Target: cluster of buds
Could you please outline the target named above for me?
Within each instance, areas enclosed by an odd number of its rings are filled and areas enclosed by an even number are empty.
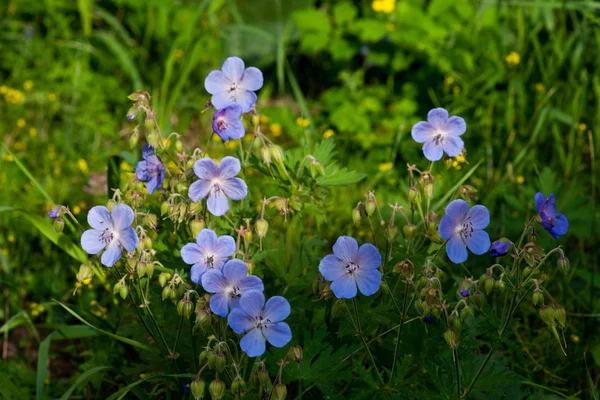
[[[190,289],[189,285],[184,282],[181,277],[178,273],[173,274],[166,272],[162,272],[159,276],[159,285],[163,288],[162,293],[162,300],[170,299],[175,305],[178,299],[182,297]]]
[[[446,275],[442,270],[438,268],[428,260],[426,265],[422,271],[422,275],[416,283],[419,296],[415,301],[415,307],[417,311],[423,318],[427,322],[439,317],[444,307],[442,295],[442,282],[446,279]]]
[[[433,198],[435,185],[434,184],[435,181],[433,175],[428,171],[422,172],[419,180],[419,184],[424,198],[429,201]]]
[[[485,273],[481,276],[478,282],[478,285],[483,288],[486,294],[489,295],[494,291],[501,292],[505,289],[504,276],[504,272],[501,273],[497,280],[494,276],[494,267],[500,265],[496,265],[487,269]]]
[[[113,287],[113,294],[119,294],[122,299],[124,299],[128,296],[129,292],[129,290],[125,282],[126,275],[123,278],[116,283]]]
[[[396,263],[393,269],[393,272],[402,274],[406,280],[411,281],[414,277],[415,273],[414,268],[414,264],[408,259],[406,259],[397,263]]]
[[[553,335],[559,344],[564,354],[566,355],[565,350],[563,349],[567,347],[566,342],[564,338],[564,332],[566,325],[566,312],[564,308],[555,303],[551,306],[543,305],[540,309],[539,313],[542,320],[547,324]],[[557,329],[557,326],[560,327],[562,334],[562,342]],[[564,342],[564,348],[563,347]]]
[[[313,293],[317,295],[319,299],[324,300],[331,300],[334,296],[329,284],[320,273],[313,282]]]
[[[191,298],[191,294],[196,292],[189,290],[184,295],[177,304],[177,311],[179,315],[185,318],[190,318],[194,310],[194,304]]]
[[[200,329],[206,331],[210,327],[211,323],[212,316],[212,312],[210,308],[210,294],[205,294],[199,298],[196,304],[194,312],[196,317],[195,321],[195,325],[194,329]]]

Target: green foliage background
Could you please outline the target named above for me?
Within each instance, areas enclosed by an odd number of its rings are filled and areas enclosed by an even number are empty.
[[[399,0],[391,14],[374,11],[368,1],[114,0],[9,0],[0,4],[0,117],[0,248],[1,332],[8,356],[0,365],[0,393],[7,398],[55,398],[63,394],[82,373],[107,365],[120,370],[116,385],[128,385],[130,377],[140,373],[134,363],[121,363],[131,350],[88,329],[50,299],[71,303],[75,311],[103,329],[130,338],[136,325],[101,282],[72,297],[80,253],[76,234],[68,242],[56,236],[45,216],[52,203],[78,207],[82,224],[89,208],[108,199],[103,184],[112,155],[136,165],[137,150],[129,148],[125,136],[131,128],[124,117],[129,105],[125,97],[136,89],[150,92],[163,132],[179,131],[187,147],[203,146],[211,134],[211,115],[202,112],[209,97],[203,86],[204,76],[233,54],[262,69],[266,79],[257,104],[267,133],[286,149],[304,144],[314,145],[333,132],[336,166],[366,174],[366,179],[347,188],[331,188],[321,214],[294,226],[304,237],[292,237],[283,223],[269,238],[279,251],[265,255],[264,267],[291,290],[308,290],[315,279],[319,260],[339,235],[350,235],[366,241],[370,232],[351,226],[350,211],[369,189],[388,202],[405,202],[408,185],[406,163],[428,168],[419,146],[410,137],[410,128],[432,108],[442,106],[467,120],[467,163],[448,171],[450,178],[435,187],[439,197],[476,165],[467,182],[479,190],[479,202],[489,207],[493,220],[488,230],[493,238],[517,236],[534,211],[533,196],[538,191],[556,194],[561,211],[569,217],[570,233],[562,239],[573,270],[565,278],[552,268],[546,277],[556,299],[568,310],[568,357],[564,357],[532,306],[524,306],[510,339],[480,382],[490,396],[591,398],[600,375],[600,342],[598,338],[598,219],[598,155],[600,151],[600,3],[595,1]],[[308,361],[291,374],[309,389],[305,398],[340,398],[340,383],[362,381],[347,399],[368,396],[370,377],[350,359],[335,376],[326,372],[350,355],[357,341],[348,322],[324,327],[323,320],[331,305],[298,299],[291,306],[298,311],[291,324]],[[451,353],[439,354],[441,327],[430,329],[427,335],[417,323],[408,326],[403,341],[412,347],[403,357],[397,384],[406,389],[407,398],[449,397]],[[111,378],[93,375],[82,394],[87,398],[103,398]],[[479,336],[493,329],[481,319],[460,346],[480,348]],[[464,374],[472,376],[480,358],[477,351],[465,354]],[[489,264],[481,256],[466,263],[477,278]],[[366,309],[364,325],[373,326],[393,313],[379,315]],[[11,101],[6,90],[19,90],[23,101]],[[136,363],[161,363],[151,352]],[[39,360],[48,360],[48,376],[40,376]],[[452,277],[464,274],[457,266],[446,265]],[[539,240],[548,247],[553,242],[544,232]],[[165,320],[174,309],[165,305],[161,311]],[[511,64],[510,52],[518,54],[520,62]],[[301,150],[292,150],[288,156],[302,158]],[[297,122],[299,116],[310,121],[306,128]],[[34,303],[46,308],[36,313]],[[584,361],[587,356],[589,382]]]

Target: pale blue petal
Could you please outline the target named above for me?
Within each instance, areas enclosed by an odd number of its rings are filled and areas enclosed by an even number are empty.
[[[101,263],[107,267],[111,267],[120,259],[122,252],[120,244],[117,240],[113,240],[108,246],[101,256]]]
[[[453,116],[448,119],[444,130],[447,134],[455,136],[460,136],[466,132],[466,124],[465,120],[461,117],[457,116]]]
[[[554,218],[554,228],[555,236],[558,240],[558,237],[563,235],[567,233],[568,231],[569,226],[567,218],[564,215],[560,214],[556,214]]]
[[[252,110],[257,100],[257,96],[254,92],[250,91],[238,90],[236,94],[235,100],[242,108],[242,112],[248,112]]]
[[[218,175],[218,169],[215,161],[209,158],[204,158],[195,162],[193,168],[195,175],[199,178],[203,180],[210,180]]]
[[[263,316],[272,322],[277,322],[281,321],[285,319],[290,315],[291,309],[288,301],[284,297],[278,296],[273,296],[265,304]]]
[[[445,214],[453,218],[457,218],[462,219],[466,216],[469,209],[469,205],[466,201],[461,199],[457,199],[448,204],[445,209]]]
[[[148,171],[149,169],[148,162],[144,160],[139,162],[138,163],[136,167],[136,176],[138,180],[143,181],[148,181],[150,177]]]
[[[467,218],[472,224],[474,229],[478,230],[486,228],[490,222],[490,215],[488,210],[485,206],[481,205],[474,205],[467,213]]]
[[[190,274],[191,280],[196,284],[201,285],[203,276],[208,270],[208,269],[205,264],[206,263],[196,263],[191,267]]]
[[[428,122],[435,128],[433,129],[443,130],[448,119],[448,111],[443,108],[437,108],[430,110],[427,116]]]
[[[261,332],[257,329],[251,329],[240,341],[240,346],[243,351],[250,357],[255,357],[260,356],[265,353],[266,347],[265,340]]]
[[[466,239],[466,243],[470,251],[476,255],[480,255],[485,253],[489,250],[491,243],[488,233],[482,230],[474,230]]]
[[[242,293],[250,291],[264,291],[264,285],[262,281],[259,277],[252,275],[241,278],[239,282],[239,287]]]
[[[236,334],[240,334],[246,332],[254,327],[254,320],[249,316],[240,308],[232,308],[231,312],[228,317],[228,323],[232,329]]]
[[[204,262],[204,256],[200,248],[201,247],[194,243],[188,243],[182,247],[180,253],[182,258],[185,263],[190,265]]]
[[[442,145],[443,149],[449,157],[455,157],[461,154],[464,147],[464,143],[460,137],[447,135],[443,138]]]
[[[348,236],[340,236],[337,240],[333,246],[333,250],[334,254],[344,261],[347,265],[351,262],[355,262],[358,254],[358,245],[357,241],[353,238]]]
[[[226,278],[222,275],[221,271],[212,269],[207,271],[203,274],[201,278],[202,286],[206,292],[212,293],[216,293],[223,292],[228,285]]]
[[[243,60],[238,57],[228,57],[224,62],[222,68],[223,73],[227,79],[235,83],[239,83],[244,72],[245,66]]]
[[[158,176],[154,176],[147,182],[146,187],[147,190],[149,195],[152,195],[155,190],[159,187],[159,180]]]
[[[455,219],[450,216],[446,214],[442,219],[438,228],[438,231],[443,240],[447,240],[455,234],[455,230],[457,226]]]
[[[207,203],[207,207],[209,212],[215,216],[221,216],[225,214],[229,209],[229,202],[227,197],[223,191],[219,190],[212,190],[209,195]]]
[[[265,303],[265,298],[263,293],[259,291],[250,291],[243,294],[240,299],[240,307],[247,314],[251,317],[255,317],[259,315]]]
[[[362,294],[366,296],[370,296],[377,292],[380,286],[381,280],[381,273],[376,269],[372,269],[368,270],[358,269],[355,274],[355,279],[359,289]]]
[[[338,298],[352,298],[356,296],[357,292],[357,285],[354,277],[350,274],[346,274],[331,283],[330,287],[334,294]]]
[[[556,199],[553,193],[550,193],[550,194],[547,200],[544,205],[543,204],[542,210],[546,215],[552,218],[555,216],[556,212]]]
[[[362,269],[373,269],[377,268],[381,265],[382,259],[381,255],[377,248],[373,245],[369,243],[365,243],[359,248],[358,253],[356,260],[356,264]]]
[[[138,246],[138,237],[135,229],[130,226],[119,232],[119,241],[122,246],[129,252],[134,251]]]
[[[546,200],[545,196],[540,192],[537,192],[535,196],[535,205],[538,212],[542,212],[542,208]]]
[[[218,110],[219,110],[228,106],[235,102],[234,92],[228,90],[226,91],[218,92],[212,95],[211,100],[212,105]]]
[[[248,67],[244,72],[239,83],[239,87],[245,90],[254,91],[259,90],[263,86],[264,80],[262,72],[256,67]]]
[[[270,344],[275,347],[280,348],[284,346],[290,342],[292,338],[292,333],[290,328],[288,324],[284,322],[279,322],[268,326],[264,328],[262,332]]]
[[[103,231],[91,229],[84,232],[81,237],[81,248],[89,254],[96,254],[103,250],[106,246],[101,237]]]
[[[229,257],[233,255],[236,249],[236,244],[234,238],[230,236],[226,235],[221,235],[223,236],[218,237],[214,251],[217,258],[225,258]]]
[[[468,256],[466,246],[459,234],[455,234],[457,235],[452,236],[450,240],[446,243],[446,251],[449,258],[453,263],[458,264],[463,262],[467,260]]]
[[[437,161],[441,159],[443,155],[443,145],[432,140],[425,142],[423,148],[423,152],[426,158],[430,161]]]
[[[124,228],[130,227],[134,219],[134,213],[132,209],[128,205],[122,204],[116,204],[112,209],[111,214],[114,228],[117,232],[126,229]]]
[[[241,165],[239,160],[235,157],[227,156],[220,160],[218,167],[217,177],[223,180],[228,179],[234,177],[240,173],[241,169]]]
[[[240,282],[242,278],[246,277],[248,270],[246,263],[241,260],[237,259],[231,259],[225,263],[222,269],[223,276],[229,285],[236,285]]]
[[[423,143],[432,139],[436,135],[435,130],[429,122],[422,121],[415,124],[412,128],[411,134],[414,141],[418,143]]]
[[[211,181],[207,180],[200,180],[193,182],[190,186],[188,190],[188,196],[192,201],[196,202],[200,201],[208,195],[212,186]]]
[[[147,143],[146,142],[143,146],[142,151],[142,157],[145,159],[149,157],[150,155],[154,154],[154,147],[151,146]]]
[[[213,313],[222,317],[226,317],[228,313],[228,301],[229,297],[223,293],[217,293],[212,296],[210,300],[210,307]],[[203,282],[208,273],[203,275]]]
[[[209,94],[213,95],[220,92],[225,92],[229,90],[231,86],[232,82],[224,75],[222,71],[216,71],[216,70],[209,73],[205,79],[204,84],[205,88]]]
[[[105,206],[95,206],[90,209],[87,218],[88,222],[91,227],[95,229],[102,230],[108,228],[112,228],[112,221],[111,216],[108,210]]]
[[[333,281],[339,278],[346,273],[346,267],[348,264],[335,255],[331,254],[324,257],[321,261],[319,265],[319,271],[327,281]]]
[[[243,122],[238,119],[236,120],[230,121],[228,127],[224,131],[224,132],[219,135],[224,140],[236,139],[240,139],[244,137],[245,133],[245,128]]]
[[[239,178],[235,177],[226,180],[221,183],[221,187],[225,194],[227,196],[233,200],[238,201],[244,199],[247,195],[247,186],[245,182]]]

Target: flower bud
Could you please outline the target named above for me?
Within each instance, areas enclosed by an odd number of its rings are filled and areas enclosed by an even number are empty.
[[[151,250],[153,246],[153,243],[151,238],[147,236],[143,239],[143,245],[146,250]]]
[[[555,316],[554,310],[552,307],[544,306],[539,311],[541,317],[543,321],[547,323],[549,327],[553,327],[555,324],[554,320]]]
[[[249,260],[246,260],[244,261],[248,269],[248,275],[252,275],[254,266],[253,262]]]
[[[254,127],[255,127],[259,126],[260,120],[260,116],[257,114],[253,114],[251,118],[251,122],[253,126]]]
[[[224,393],[226,388],[224,382],[221,381],[217,379],[211,382],[209,386],[209,392],[213,400],[218,400],[222,399]]]
[[[139,112],[139,110],[136,106],[132,107],[127,111],[126,119],[130,121],[134,119],[137,115]]]
[[[147,136],[147,140],[149,144],[153,147],[158,147],[159,141],[159,137],[158,132],[154,129],[153,128],[148,131]],[[147,119],[146,122],[150,121],[152,124],[152,121]]]
[[[268,373],[266,370],[262,370],[258,372],[258,380],[260,385],[262,386],[266,386],[270,384],[270,378]]]
[[[293,359],[298,363],[300,363],[303,359],[303,350],[301,346],[297,345],[290,347],[290,348],[288,352],[288,356]]]
[[[221,372],[224,370],[225,366],[225,357],[221,354],[217,354],[215,361],[215,365],[217,370],[220,372]]]
[[[109,212],[111,212],[113,208],[116,204],[116,201],[112,199],[109,199],[106,204],[106,206]]]
[[[473,317],[474,315],[474,311],[473,309],[469,307],[464,307],[460,312],[460,318],[462,322],[466,321],[469,317]]]
[[[129,295],[128,289],[126,285],[122,285],[119,290],[119,294],[123,300],[124,299]]]
[[[260,238],[261,238],[265,237],[266,233],[267,233],[269,224],[268,223],[265,219],[261,218],[256,221],[255,226],[256,231],[259,237]]]
[[[471,290],[472,285],[472,281],[469,279],[464,279],[461,284],[460,289],[459,287],[459,292],[462,297],[469,297]]]
[[[564,328],[566,324],[566,313],[565,309],[561,306],[558,306],[558,307],[554,309],[554,316],[561,328]]]
[[[404,225],[402,229],[404,237],[409,241],[413,239],[416,233],[417,229],[415,225],[411,224],[406,224],[408,225]]]
[[[139,133],[137,129],[136,130],[135,128],[130,137],[129,143],[130,141],[130,147],[135,148],[137,145],[139,138]]]
[[[193,220],[190,224],[190,229],[193,237],[196,238],[200,231],[201,231],[205,228],[205,224],[204,220],[200,220],[196,219],[197,220]]]
[[[198,380],[194,380],[190,385],[190,390],[195,400],[199,400],[203,398],[204,397],[205,389],[205,385],[204,381]]]
[[[270,164],[272,160],[272,154],[271,150],[268,146],[264,146],[260,148],[260,156],[263,161],[267,166],[270,165]]]
[[[463,185],[458,189],[458,193],[461,198],[467,201],[473,201],[478,199],[478,194],[477,196],[478,191],[473,186],[467,185]]]
[[[287,397],[287,387],[284,385],[280,383],[280,384],[275,385],[273,392],[275,399],[276,400],[285,400]]]
[[[393,269],[394,272],[402,274],[405,278],[409,279],[413,277],[414,275],[414,264],[408,259],[406,259],[397,263],[396,263]]]
[[[485,301],[485,299],[482,293],[478,290],[473,296],[473,300],[476,306],[480,309],[482,308]]]
[[[146,263],[146,276],[149,276],[147,277],[152,278],[154,272],[155,266],[154,268],[154,263],[150,262],[151,263]]]
[[[413,185],[409,190],[408,194],[408,198],[411,203],[416,202],[420,200],[420,194],[416,186]]]
[[[531,273],[532,272],[531,268],[527,267],[523,269],[523,278],[527,278]]]
[[[376,208],[376,202],[373,194],[371,193],[370,192],[365,203],[365,210],[368,217],[372,216]]]
[[[77,280],[80,282],[84,281],[93,277],[94,273],[92,269],[89,265],[83,264],[81,265],[80,266],[79,271],[77,274]]]
[[[389,240],[393,240],[396,237],[398,230],[397,226],[393,225],[394,226],[388,226],[388,238]]]
[[[159,283],[161,287],[164,287],[167,281],[171,279],[171,274],[166,272],[161,272],[161,273],[159,276]]]
[[[55,220],[54,218],[53,226],[54,230],[57,234],[62,232],[64,229],[65,223],[63,218],[59,216]]]
[[[494,288],[499,291],[502,292],[505,288],[505,283],[501,280],[497,280],[499,281],[494,282]]]
[[[136,267],[136,271],[138,275],[139,278],[141,278],[146,275],[146,263],[144,262],[139,262]]]
[[[441,282],[442,282],[446,280],[446,275],[442,270],[438,268],[435,273],[434,276]]]
[[[357,226],[359,226],[361,221],[361,215],[359,207],[358,206],[352,209],[352,217],[353,223]]]
[[[544,304],[544,298],[543,294],[539,291],[535,291],[532,296],[532,299],[534,306],[543,306]]]
[[[425,199],[429,199],[429,200],[433,198],[434,190],[434,186],[433,182],[428,182],[426,183],[425,183],[423,188],[423,192]]]
[[[462,323],[460,319],[452,315],[451,314],[448,318],[449,326],[456,332],[460,332],[462,328]]]
[[[568,275],[570,268],[570,263],[568,259],[564,255],[560,255],[562,256],[558,259],[557,264],[559,271],[565,275]]]
[[[509,249],[510,249],[511,244],[512,243],[503,241],[503,239],[494,242],[489,250],[490,256],[495,257],[500,257],[506,255]]]
[[[161,204],[160,211],[162,216],[169,213],[170,204],[168,202],[164,202]]]
[[[184,313],[185,301],[186,300],[182,299],[178,302],[177,307],[177,312],[179,316],[183,316]]]
[[[455,349],[459,343],[459,339],[457,334],[453,330],[449,329],[444,333],[444,337],[449,346],[453,349]]]
[[[215,353],[211,351],[211,352],[208,353],[207,360],[208,367],[211,369],[214,369],[216,365],[216,363],[217,357]]]
[[[284,153],[281,147],[277,145],[273,145],[270,149],[272,159],[277,163],[282,164],[284,163]]]
[[[175,143],[175,149],[177,152],[181,152],[183,149],[183,145],[182,143],[178,138]]]
[[[245,242],[250,243],[252,242],[252,231],[248,229],[244,231],[244,238]]]
[[[153,229],[155,229],[157,226],[157,217],[155,214],[149,213],[145,215],[144,220],[144,224],[149,227]]]
[[[425,308],[423,303],[421,300],[417,299],[415,302],[415,309],[417,312],[417,313],[421,315],[424,314]]]
[[[493,279],[488,278],[487,280],[486,278],[484,285],[484,289],[487,295],[490,295],[492,292],[494,288],[494,285],[495,283]]]
[[[201,204],[200,202],[192,202],[189,206],[189,211],[190,215],[195,216],[199,214],[200,214],[202,205]]]
[[[163,288],[162,295],[162,299],[164,300],[170,298],[171,298],[172,294],[174,293],[170,286],[166,286]]]

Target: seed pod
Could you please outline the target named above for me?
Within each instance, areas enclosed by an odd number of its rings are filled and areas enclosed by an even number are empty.
[[[169,212],[170,204],[168,202],[164,202],[161,204],[160,211],[162,216],[163,216]]]
[[[159,276],[159,283],[161,287],[164,287],[168,280],[170,280],[172,276],[171,275],[170,273],[165,272],[161,272],[161,273]]]
[[[376,207],[376,202],[374,196],[370,193],[365,203],[365,210],[368,217],[372,216],[375,211]]]
[[[216,355],[214,352],[210,351],[208,354],[207,359],[207,363],[210,369],[214,369],[216,365],[217,356]]]
[[[352,209],[352,217],[353,223],[357,226],[359,226],[361,221],[361,215],[359,207],[358,206]]]
[[[559,271],[565,275],[568,275],[570,268],[570,263],[568,259],[564,255],[560,255],[562,256],[558,259],[557,264]]]
[[[142,278],[146,273],[146,264],[145,262],[141,262],[137,264],[136,271],[137,273],[139,278]]]
[[[244,235],[244,239],[247,243],[251,243],[252,241],[252,231],[250,230],[245,230]]]
[[[278,385],[275,385],[273,393],[276,400],[285,400],[287,397],[287,388],[285,385],[281,384],[276,384]]]
[[[266,370],[262,370],[258,372],[258,379],[261,386],[267,386],[269,383],[270,385],[270,378],[268,373]]]
[[[484,283],[484,288],[487,295],[490,295],[494,288],[494,280],[492,279],[486,279]]]
[[[453,330],[449,329],[444,333],[444,337],[449,346],[454,349],[456,348],[459,342],[459,339],[457,334]]]
[[[175,149],[177,152],[181,152],[183,149],[183,145],[182,143],[178,138],[175,143]]]
[[[478,290],[477,290],[473,296],[473,300],[476,306],[480,309],[482,308],[485,301],[485,299],[482,293]]]
[[[219,372],[221,372],[224,370],[225,366],[225,358],[222,354],[218,354],[216,357],[215,364],[216,367]]]
[[[266,220],[261,218],[256,221],[255,228],[259,238],[264,238],[268,230],[269,225],[267,221]]]
[[[554,323],[555,315],[555,310],[551,307],[546,306],[542,306],[539,312],[541,317],[543,321],[547,323],[549,327],[551,327],[555,326],[555,321]]]
[[[419,192],[417,188],[413,185],[409,190],[408,194],[408,198],[411,203],[421,200],[419,198]]]
[[[404,236],[406,240],[410,240],[409,241],[413,239],[416,233],[417,229],[415,225],[411,224],[407,224],[402,227],[402,231]]]
[[[57,233],[61,233],[64,229],[65,223],[63,218],[59,216],[55,220],[54,218],[53,227],[55,232]]]
[[[205,225],[204,220],[193,220],[190,224],[190,229],[193,237],[196,238],[200,231],[202,231],[205,227]]]
[[[129,294],[127,286],[123,285],[122,285],[119,290],[119,293],[122,299],[125,299],[128,295]]]
[[[162,299],[164,300],[170,298],[172,295],[173,291],[170,286],[164,286],[162,293]]]
[[[301,346],[297,345],[290,347],[290,348],[288,352],[288,356],[293,359],[298,363],[300,363],[303,359],[303,350]]]
[[[537,291],[533,293],[532,299],[534,306],[543,306],[544,304],[544,298],[543,294],[539,291]]]
[[[275,162],[283,165],[284,161],[284,153],[281,147],[277,145],[275,145],[270,148],[272,158]]]
[[[556,320],[562,328],[564,328],[566,324],[566,313],[565,309],[561,306],[558,306],[558,307],[554,309],[554,316]]]
[[[225,384],[221,381],[217,379],[211,382],[209,386],[209,393],[211,394],[211,398],[214,400],[221,400],[225,391]]]
[[[195,400],[199,400],[203,398],[205,393],[205,385],[204,381],[198,380],[194,380],[190,385],[190,390]]]
[[[261,147],[260,152],[260,156],[263,161],[266,165],[270,165],[270,164],[272,160],[272,154],[271,149],[267,146],[263,146],[265,147]]]

